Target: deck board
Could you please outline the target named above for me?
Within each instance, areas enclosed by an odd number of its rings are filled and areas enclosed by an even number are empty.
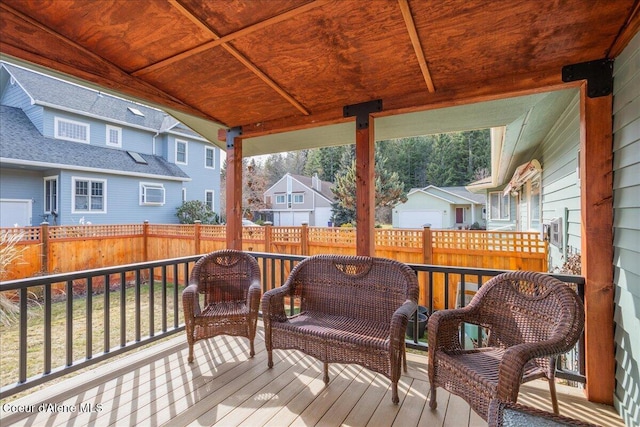
[[[488,425],[462,399],[441,389],[437,393],[438,409],[432,412],[427,404],[430,391],[427,374],[426,355],[408,354],[408,369],[399,382],[400,404],[392,405],[390,381],[383,376],[356,365],[330,364],[330,384],[326,387],[322,379],[322,363],[298,351],[274,350],[274,368],[268,369],[261,327],[259,328],[254,358],[248,358],[248,343],[246,339],[224,336],[196,343],[194,364],[186,363],[188,348],[182,335],[85,372],[37,391],[12,403],[37,406],[41,403],[56,403],[79,409],[83,404],[102,405],[102,411],[86,412],[67,412],[45,411],[32,414],[0,414],[3,425],[82,426],[145,426],[307,426],[311,425],[327,427],[338,426],[484,426]],[[624,425],[611,406],[589,403],[580,390],[558,384],[558,395],[561,414],[608,426],[619,427]],[[536,381],[522,387],[518,402],[546,410],[550,409],[549,393],[546,382]]]

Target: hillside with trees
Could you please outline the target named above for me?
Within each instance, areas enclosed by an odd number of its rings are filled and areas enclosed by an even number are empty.
[[[490,140],[489,129],[406,138],[377,142],[375,147],[376,177],[376,221],[384,223],[390,222],[391,207],[400,201],[406,200],[406,193],[413,188],[421,188],[431,185],[442,187],[465,185],[489,175],[490,165]],[[346,145],[283,153],[271,154],[262,161],[257,161],[253,158],[243,160],[243,209],[247,217],[251,218],[251,213],[265,208],[262,193],[274,184],[287,173],[310,176],[317,172],[319,178],[335,184],[334,190],[337,200],[333,207],[336,225],[353,222],[355,217],[355,145]],[[221,213],[224,218],[226,163],[222,167]]]

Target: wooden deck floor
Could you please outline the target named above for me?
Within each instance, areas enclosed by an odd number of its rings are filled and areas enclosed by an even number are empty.
[[[400,381],[400,405],[391,404],[389,380],[356,365],[331,364],[330,369],[331,382],[326,388],[322,380],[322,363],[297,351],[274,351],[274,368],[268,370],[261,329],[259,329],[254,358],[248,359],[248,343],[244,338],[220,337],[196,344],[196,361],[191,365],[186,363],[187,353],[186,340],[183,335],[37,391],[10,404],[33,406],[34,414],[0,412],[0,425],[51,426],[184,426],[188,425],[245,426],[412,426],[487,426],[460,398],[438,389],[438,410],[432,412],[427,405],[428,387],[425,355],[409,354],[409,372]],[[612,427],[625,425],[610,406],[591,404],[585,400],[580,390],[559,385],[560,412],[565,415]],[[550,410],[547,383],[535,382],[522,387],[519,403]]]

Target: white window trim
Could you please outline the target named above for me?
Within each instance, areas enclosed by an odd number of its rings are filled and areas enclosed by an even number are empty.
[[[43,178],[44,198],[43,202],[43,206],[45,207],[44,213],[46,214],[50,214],[53,212],[50,210],[46,210],[47,186],[47,181],[56,181],[56,202],[54,207],[53,205],[53,210],[57,212],[58,212],[58,201],[59,195],[58,197],[59,189],[59,180],[57,175],[53,175],[55,176],[48,176]]]
[[[163,206],[166,202],[166,191],[163,184],[147,182],[139,182],[139,206]],[[146,189],[157,189],[162,190],[162,202],[150,202],[146,201]]]
[[[54,117],[54,137],[57,139],[66,140],[76,142],[90,144],[90,124],[81,122],[60,117]],[[59,126],[60,122],[65,122],[81,126],[86,128],[86,133],[87,139],[85,140],[67,137],[59,136]]]
[[[205,146],[204,149],[204,167],[207,169],[216,169],[216,156],[215,149],[212,147]],[[213,166],[208,166],[207,163],[207,155],[208,151],[211,151],[213,156],[212,155]]]
[[[175,162],[176,164],[187,165],[188,163],[188,142],[184,140],[175,139]],[[178,147],[181,142],[185,145],[185,161],[183,162],[178,161]]]
[[[504,221],[506,222],[511,221],[511,206],[510,208],[511,201],[511,197],[509,196],[506,197],[507,203],[507,213],[508,213],[506,218],[495,218],[491,216],[492,212],[492,201],[491,194],[497,194],[500,196],[499,200],[503,201],[504,195],[500,190],[495,192],[489,192],[489,207],[488,216],[491,221]],[[500,211],[501,213],[501,208]]]
[[[304,193],[300,193],[296,194],[293,194],[293,197],[292,197],[294,205],[295,204],[304,204]],[[296,201],[297,196],[298,197],[302,197],[302,200],[300,201]]]
[[[276,200],[275,204],[285,204],[286,202],[286,195],[277,195],[275,196]]]
[[[73,176],[71,178],[71,214],[107,214],[107,180],[103,179],[89,178],[85,177]],[[90,198],[89,201],[89,210],[76,210],[75,197],[76,181],[89,181],[89,190],[92,182],[101,182],[103,185],[103,210],[90,210]],[[90,193],[88,197],[91,197]]]
[[[122,147],[122,128],[110,125],[106,125],[106,144],[107,146],[118,147]],[[110,132],[112,131],[116,131],[118,136],[118,140],[117,143],[114,143],[110,142]]]
[[[207,195],[210,194],[211,194],[211,206],[209,206],[213,212],[215,207],[215,191],[213,190],[205,190],[205,199],[204,201],[206,205],[207,203]]]

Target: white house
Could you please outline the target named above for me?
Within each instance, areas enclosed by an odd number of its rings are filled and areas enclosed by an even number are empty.
[[[298,226],[305,222],[311,226],[327,226],[331,220],[334,197],[331,183],[320,180],[316,173],[312,178],[288,173],[271,187],[265,191],[264,196],[267,209],[261,211],[272,218],[273,226]]]
[[[421,228],[428,224],[435,229],[467,228],[477,222],[479,227],[484,228],[486,224],[486,196],[471,193],[463,187],[438,187],[431,185],[426,187],[412,189],[407,195],[407,201],[396,205],[392,212],[392,223],[394,228]]]

